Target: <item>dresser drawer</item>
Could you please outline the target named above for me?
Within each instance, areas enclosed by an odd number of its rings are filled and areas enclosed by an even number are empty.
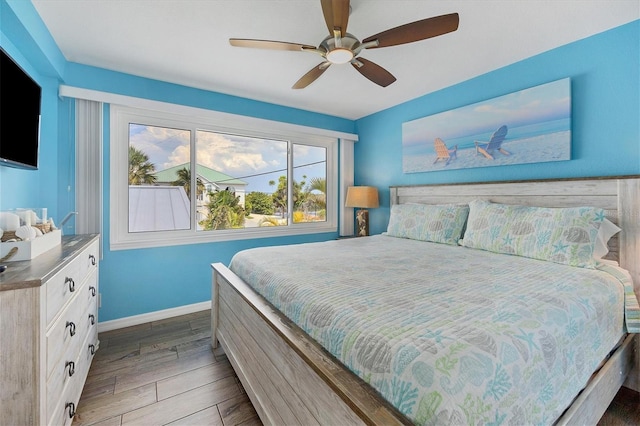
[[[46,283],[46,324],[50,324],[55,318],[62,308],[75,294],[79,290],[83,278],[80,273],[81,268],[80,259],[77,258],[67,265]]]
[[[46,423],[48,425],[62,426],[66,426],[70,425],[73,419],[71,413],[75,413],[77,407],[75,403],[69,403],[69,405],[61,404],[55,406],[55,410],[49,415],[47,417],[48,419]]]
[[[86,289],[79,294],[78,298],[83,300],[79,303],[81,303],[87,306],[93,303],[97,309],[98,292],[98,272],[94,270],[95,271],[90,271],[90,274],[86,281]],[[93,313],[94,317],[93,322],[97,322],[97,310]]]
[[[64,268],[51,279],[47,282],[46,319],[46,323],[49,324],[53,321],[61,309],[73,296],[87,276],[92,272],[98,269],[99,243],[95,241],[83,251]]]
[[[89,314],[93,315],[93,322],[96,323],[96,297],[92,295],[97,293],[97,273],[94,273],[76,289],[75,295],[46,333],[46,341],[47,377],[62,375],[65,368],[65,363],[74,360],[81,344],[90,329],[92,320]]]
[[[94,355],[98,347],[97,332],[97,323],[89,329],[73,361],[73,375],[69,375],[69,368],[64,368],[62,375],[58,374],[52,375],[47,382],[47,411],[50,424],[65,424],[69,420],[70,414],[77,409],[77,405]]]
[[[79,272],[81,277],[85,277],[93,271],[98,269],[99,250],[99,246],[98,241],[95,241],[86,249],[79,255],[77,260],[79,264]]]

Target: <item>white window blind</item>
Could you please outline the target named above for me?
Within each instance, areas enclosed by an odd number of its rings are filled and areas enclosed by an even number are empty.
[[[99,102],[77,99],[76,104],[76,208],[78,214],[76,218],[76,234],[101,233],[102,229],[102,132],[102,124],[103,104]]]

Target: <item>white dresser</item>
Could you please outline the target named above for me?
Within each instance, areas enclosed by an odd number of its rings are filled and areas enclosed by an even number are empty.
[[[62,245],[44,253],[31,261],[7,262],[8,269],[0,275],[0,424],[13,425],[67,425],[72,422],[93,355],[98,348],[97,330],[99,289],[98,285],[99,235],[76,235],[63,238]]]

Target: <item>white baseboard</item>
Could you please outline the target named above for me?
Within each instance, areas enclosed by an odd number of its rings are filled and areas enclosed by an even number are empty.
[[[98,332],[104,332],[160,320],[201,311],[211,309],[211,300],[199,303],[188,305],[132,316],[98,323]]]

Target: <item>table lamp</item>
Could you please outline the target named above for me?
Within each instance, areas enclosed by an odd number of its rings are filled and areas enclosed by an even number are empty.
[[[369,186],[352,186],[347,188],[346,203],[346,207],[359,208],[356,215],[357,229],[356,236],[368,236],[369,234],[368,208],[375,208],[379,207],[378,193],[377,188]]]

